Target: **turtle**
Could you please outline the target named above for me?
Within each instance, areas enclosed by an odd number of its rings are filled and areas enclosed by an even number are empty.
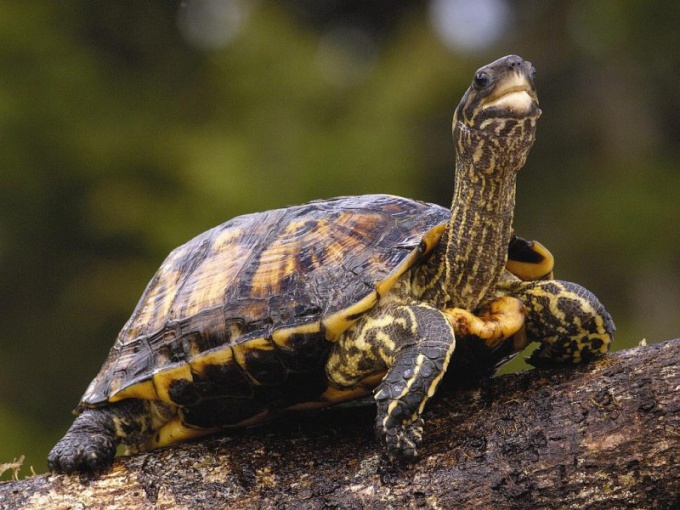
[[[479,69],[454,113],[452,128],[456,151],[455,186],[451,209],[389,194],[340,197],[236,217],[200,235],[170,253],[148,285],[128,322],[124,325],[100,371],[81,398],[74,423],[47,456],[51,472],[102,472],[110,466],[120,443],[133,452],[168,445],[225,429],[258,424],[290,411],[320,408],[372,395],[376,405],[375,433],[390,461],[415,460],[423,434],[423,410],[441,382],[456,348],[456,336],[470,338],[491,350],[510,345],[510,352],[517,352],[532,340],[541,343],[534,361],[577,363],[606,353],[613,338],[614,325],[608,312],[594,294],[577,284],[552,279],[552,257],[542,245],[515,237],[512,226],[517,172],[522,168],[535,138],[536,122],[540,115],[532,63],[510,54]]]

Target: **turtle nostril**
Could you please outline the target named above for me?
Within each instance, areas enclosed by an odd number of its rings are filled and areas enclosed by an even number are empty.
[[[507,60],[508,64],[511,68],[517,68],[521,65],[523,61],[522,58],[516,55],[510,55]]]

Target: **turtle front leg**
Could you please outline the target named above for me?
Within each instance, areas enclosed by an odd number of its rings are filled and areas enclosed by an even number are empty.
[[[421,414],[427,402],[434,394],[445,372],[455,347],[455,338],[453,328],[442,312],[426,304],[414,304],[385,307],[364,317],[339,340],[329,358],[326,370],[329,381],[334,387],[350,389],[373,377],[378,373],[387,373],[373,393],[378,407],[375,425],[377,438],[385,445],[390,458],[413,459],[417,454],[417,449],[422,439],[423,425]]]
[[[577,363],[589,360],[602,355],[608,351],[615,331],[615,325],[610,315],[595,295],[580,285],[570,282],[555,280],[513,283],[509,287],[510,295],[520,299],[526,307],[526,333],[528,340],[541,342],[541,346],[527,359],[530,364],[539,367],[568,363]]]
[[[133,447],[139,447],[148,442],[154,430],[153,418],[158,415],[158,409],[151,407],[157,404],[137,399],[129,399],[121,402],[107,405],[98,408],[86,409],[76,419],[65,435],[53,448],[48,457],[48,468],[53,472],[102,472],[111,465],[118,445],[123,442]]]

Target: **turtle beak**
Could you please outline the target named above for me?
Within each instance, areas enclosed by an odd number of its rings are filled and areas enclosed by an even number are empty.
[[[538,102],[534,88],[529,78],[523,71],[515,70],[506,75],[497,86],[493,94],[489,96],[482,107],[483,110],[494,107],[506,109],[512,113],[518,115],[524,115],[529,114],[532,109],[538,107]]]
[[[493,108],[503,109],[515,115],[521,116],[539,113],[537,96],[533,82],[534,68],[532,64],[515,55],[511,55],[498,60],[489,66],[496,65],[497,81],[493,90],[484,100],[482,110]]]

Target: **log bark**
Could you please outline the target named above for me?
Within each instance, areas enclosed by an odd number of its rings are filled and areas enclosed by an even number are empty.
[[[297,416],[257,429],[115,460],[114,469],[98,478],[83,476],[43,475],[0,484],[0,508],[50,509],[251,508],[585,508],[593,509],[680,508],[680,469],[676,462],[680,452],[680,340],[622,351],[586,366],[519,373],[483,381],[474,389],[454,391],[442,390],[426,412],[425,438],[418,463],[395,467],[384,460],[372,435],[373,407],[333,409],[313,416]]]

